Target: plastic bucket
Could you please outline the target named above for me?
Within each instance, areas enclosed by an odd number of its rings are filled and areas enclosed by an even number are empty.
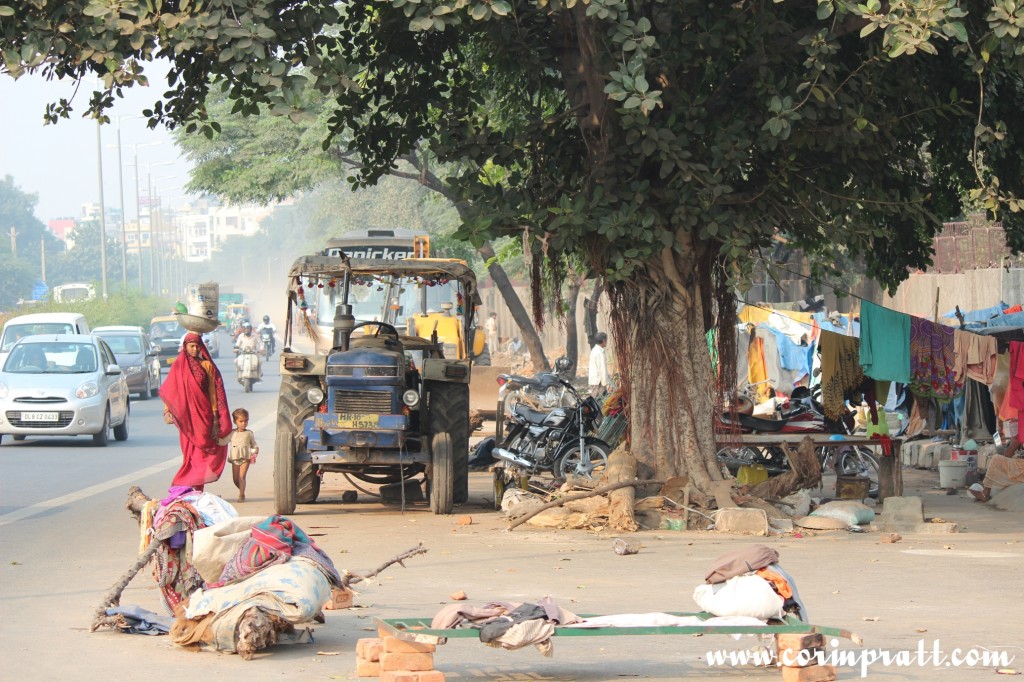
[[[189,285],[187,289],[187,302],[188,314],[209,320],[218,320],[218,312],[219,286],[215,281],[206,283]]]
[[[940,487],[946,489],[964,487],[966,484],[966,479],[969,466],[968,462],[964,461],[959,461],[946,460],[938,462],[939,480]]]

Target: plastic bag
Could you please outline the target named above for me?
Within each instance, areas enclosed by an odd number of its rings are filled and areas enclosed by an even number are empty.
[[[722,583],[698,585],[694,591],[693,598],[699,608],[716,616],[748,616],[764,620],[783,617],[783,608],[784,600],[773,589],[767,581],[756,575],[749,574],[734,577]]]
[[[850,526],[868,523],[874,520],[875,515],[874,510],[859,501],[847,500],[829,502],[820,506],[812,512],[810,516],[816,516],[836,519]]]

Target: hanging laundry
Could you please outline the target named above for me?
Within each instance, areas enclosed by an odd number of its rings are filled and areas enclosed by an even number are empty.
[[[962,388],[962,384],[958,385],[955,378],[954,329],[938,324],[922,318],[912,317],[911,322],[910,351],[911,357],[911,372],[910,387],[916,396],[934,398],[940,401],[948,401],[955,397]]]
[[[766,324],[773,329],[781,331],[789,337],[795,345],[805,344],[810,338],[810,325],[801,323],[787,316],[775,312],[770,315]]]
[[[1012,341],[1009,344],[1010,366],[1009,379],[1007,389],[1007,399],[1009,406],[1019,411],[1024,408],[1024,342]]]
[[[759,325],[758,329],[762,329],[774,334],[780,363],[782,369],[795,371],[797,380],[808,374],[810,370],[808,359],[808,346],[795,343],[789,334],[770,325]],[[805,333],[802,338],[806,340],[807,334]]]
[[[846,393],[857,388],[863,383],[864,375],[859,360],[859,349],[860,341],[856,337],[846,336],[823,330],[821,334],[821,370],[822,402],[826,416],[831,419],[838,419],[843,415],[845,408],[844,402]]]
[[[782,334],[771,333],[769,328],[758,328],[757,333],[763,349],[767,379],[771,381],[773,387],[788,395],[807,373],[802,369],[787,369],[787,361],[783,361],[783,350],[780,346],[780,343],[790,344],[789,338]],[[794,356],[795,363],[799,363],[800,358]]]
[[[904,383],[910,383],[911,365],[910,353],[911,339],[911,320],[909,315],[878,306],[868,301],[863,301],[861,309],[861,340],[859,361],[866,375],[877,380],[886,380]]]
[[[757,386],[759,402],[766,400],[768,396],[769,387],[766,381],[768,377],[763,342],[753,331],[749,334],[748,357],[748,370],[749,384]]]
[[[989,385],[993,382],[996,370],[998,346],[996,338],[992,336],[987,336],[954,329],[955,377],[957,384],[963,384],[966,377],[984,384]]]

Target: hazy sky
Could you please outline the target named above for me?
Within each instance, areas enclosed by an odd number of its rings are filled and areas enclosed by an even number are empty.
[[[19,189],[39,196],[35,214],[44,222],[57,217],[79,217],[82,204],[99,202],[96,125],[95,120],[80,117],[90,96],[91,87],[84,83],[75,97],[76,113],[55,125],[44,125],[43,118],[46,103],[70,97],[75,90],[72,82],[48,82],[37,76],[25,76],[16,81],[5,75],[0,75],[0,177],[10,175]],[[118,101],[110,115],[112,122],[102,126],[104,203],[115,209],[119,206],[117,150],[117,126],[120,121],[125,211],[130,221],[136,217],[136,204],[133,145],[138,144],[138,156],[141,173],[139,183],[141,195],[147,195],[147,171],[152,177],[156,194],[176,205],[184,200],[183,187],[188,179],[188,165],[180,159],[169,132],[163,129],[149,130],[139,114],[154,103],[163,83],[150,66],[148,70],[154,87],[127,89],[125,98]]]

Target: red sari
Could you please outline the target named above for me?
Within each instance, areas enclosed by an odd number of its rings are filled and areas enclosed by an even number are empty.
[[[218,439],[227,435],[232,428],[222,376],[198,334],[189,333],[160,390],[160,394],[179,431],[183,463],[171,483],[175,486],[189,486],[201,490],[205,484],[218,480],[226,463],[227,445],[218,445]],[[189,342],[199,342],[199,358],[190,357],[185,349]],[[217,414],[216,429],[213,421]]]

